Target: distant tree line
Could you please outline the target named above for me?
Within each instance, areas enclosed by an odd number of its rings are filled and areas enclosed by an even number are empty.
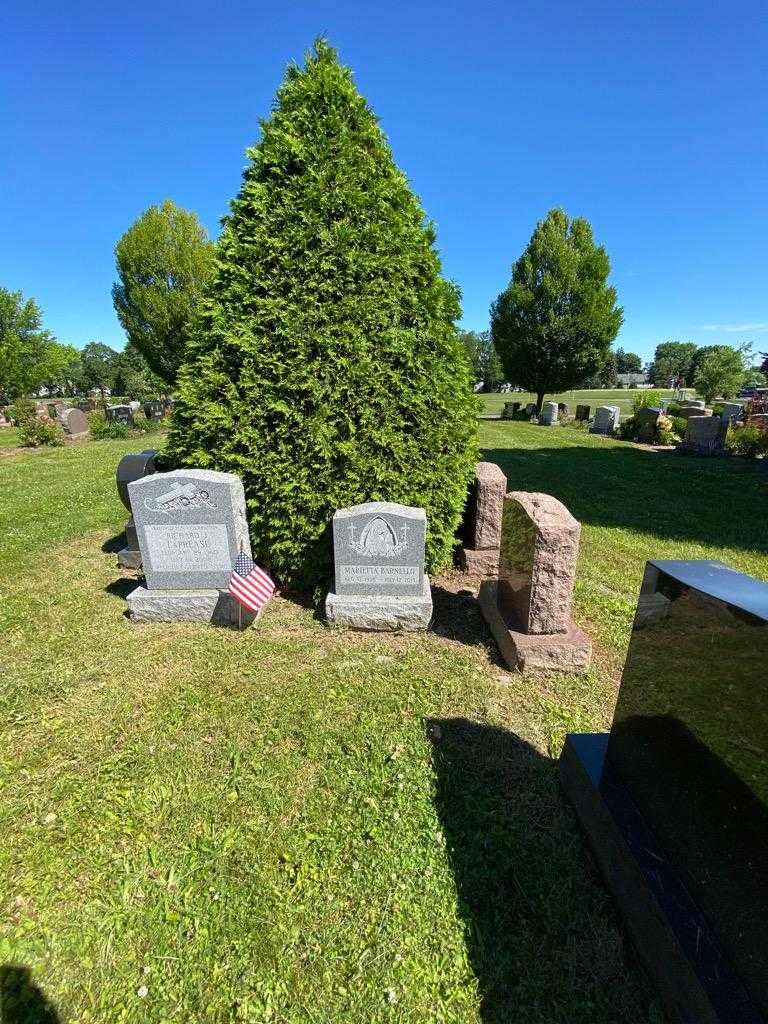
[[[49,330],[44,328],[41,309],[34,298],[25,298],[20,291],[13,291],[0,287],[0,401],[6,402],[44,390],[51,395],[82,395],[98,389],[104,397],[107,391],[119,394],[128,394],[139,400],[164,393],[166,386],[150,369],[144,357],[130,342],[121,353],[98,341],[91,342],[81,350],[58,341]]]

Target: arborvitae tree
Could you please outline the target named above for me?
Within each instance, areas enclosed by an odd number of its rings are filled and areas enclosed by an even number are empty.
[[[605,248],[595,244],[589,222],[582,218],[570,220],[563,210],[555,209],[538,223],[526,250],[514,265],[510,284],[491,306],[491,335],[509,380],[536,393],[539,413],[546,393],[555,393],[572,388],[595,373],[606,361],[610,346],[622,324],[623,312],[616,304],[616,290],[607,283],[610,266]]]
[[[254,551],[285,585],[317,585],[331,570],[331,519],[337,508],[369,500],[390,500],[424,507],[428,516],[427,561],[432,571],[448,562],[476,454],[476,421],[469,366],[453,326],[459,314],[458,288],[441,278],[434,233],[404,174],[397,168],[376,117],[329,46],[320,40],[302,68],[291,66],[257,144],[247,152],[250,160],[217,246],[217,272],[182,367],[168,453],[173,462],[235,472],[244,479]]]

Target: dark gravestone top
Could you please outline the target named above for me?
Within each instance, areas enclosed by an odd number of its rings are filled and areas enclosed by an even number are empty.
[[[580,422],[584,421],[588,421],[590,417],[591,407],[588,405],[579,404],[576,408],[575,419]]]
[[[134,426],[133,411],[129,405],[114,405],[106,407],[106,418],[112,422],[124,423],[130,426]]]
[[[156,449],[147,449],[141,452],[125,455],[119,462],[116,473],[116,479],[118,494],[125,507],[130,513],[131,509],[128,491],[128,485],[132,482],[155,472],[155,466],[154,461],[156,453]]]
[[[333,518],[335,574],[335,594],[341,595],[422,597],[424,588],[424,572],[426,517],[425,510],[390,502],[370,502],[337,511]]]
[[[765,924],[768,919],[768,600],[768,585],[739,573],[718,562],[658,561],[647,565],[608,747],[607,762],[626,788],[671,868],[676,872],[707,921],[723,953],[764,1015],[768,1016],[768,971],[765,953]],[[753,1020],[737,1013],[722,1020]],[[692,942],[694,961],[699,946]]]
[[[151,400],[144,403],[143,409],[146,419],[161,420],[165,414],[166,408],[165,403],[159,400]]]

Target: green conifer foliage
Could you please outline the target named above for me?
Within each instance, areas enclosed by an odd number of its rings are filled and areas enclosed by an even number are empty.
[[[453,324],[459,314],[458,289],[441,277],[434,232],[394,159],[376,118],[332,48],[318,40],[304,67],[291,66],[257,144],[248,151],[249,162],[217,247],[217,273],[179,377],[179,392],[168,450],[172,462],[234,472],[244,478],[254,550],[284,584],[312,587],[331,573],[331,521],[334,509],[369,500],[389,500],[425,507],[428,518],[427,563],[432,571],[448,562],[476,454],[475,405],[468,366]]]

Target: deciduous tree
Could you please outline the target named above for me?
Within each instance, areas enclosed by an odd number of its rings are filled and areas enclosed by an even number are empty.
[[[174,383],[201,299],[212,278],[214,266],[214,247],[195,213],[182,209],[168,199],[159,206],[153,206],[144,212],[118,242],[115,251],[119,282],[113,285],[112,294],[115,310],[131,344],[144,356],[151,370],[169,385]]]
[[[508,379],[535,393],[539,412],[546,394],[572,388],[595,372],[605,363],[610,346],[622,323],[623,311],[616,303],[616,290],[608,284],[610,266],[605,247],[595,244],[590,225],[583,217],[570,220],[562,210],[556,209],[537,225],[526,250],[514,265],[510,284],[491,306],[491,335]]]

